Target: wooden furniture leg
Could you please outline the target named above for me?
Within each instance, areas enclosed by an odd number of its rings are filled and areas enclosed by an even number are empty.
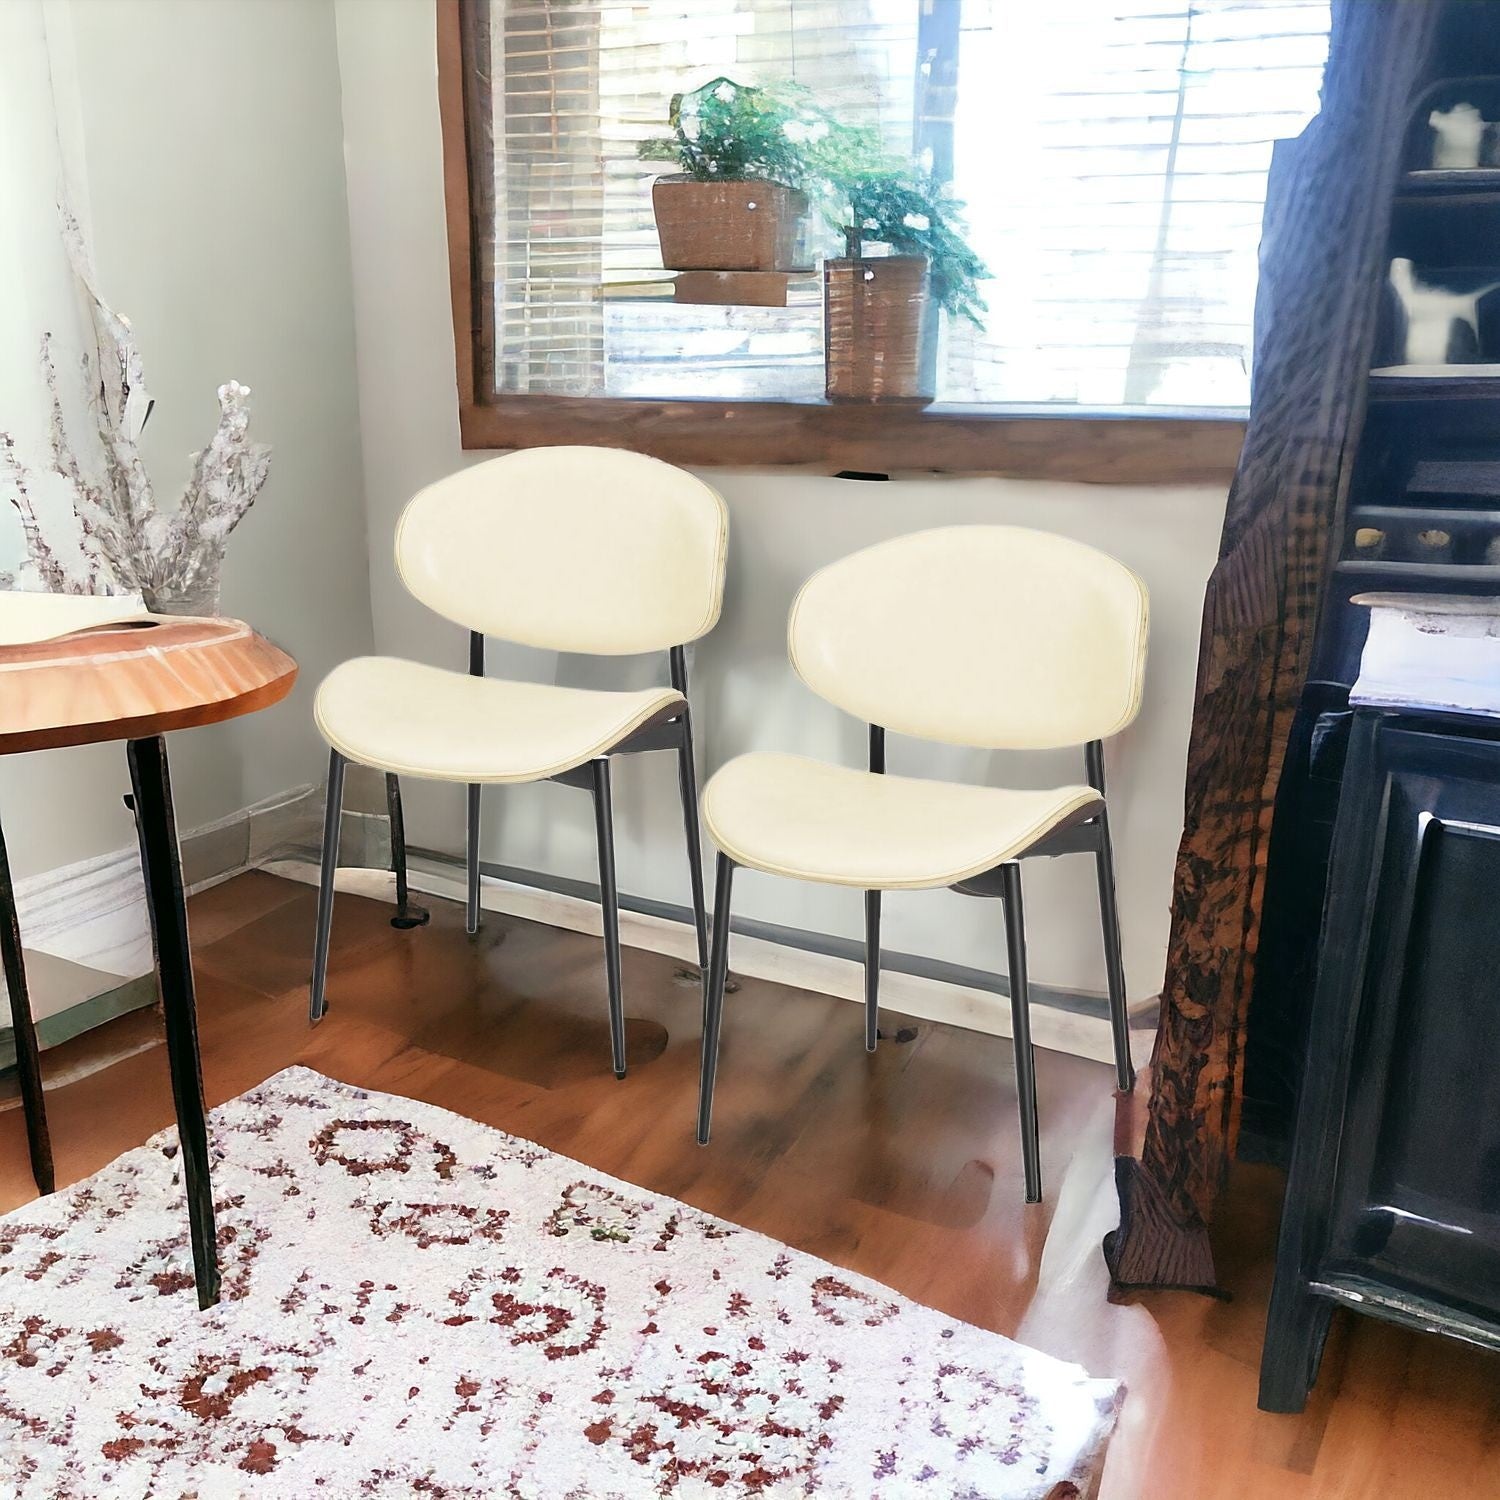
[[[1298,1413],[1304,1409],[1311,1389],[1316,1380],[1333,1308],[1330,1303],[1307,1293],[1287,1278],[1280,1278],[1272,1292],[1262,1356],[1258,1405],[1265,1412]]]

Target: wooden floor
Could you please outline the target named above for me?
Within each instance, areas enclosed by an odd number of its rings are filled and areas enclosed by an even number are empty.
[[[713,1145],[700,1150],[692,1139],[699,1032],[699,994],[666,957],[625,951],[630,1077],[611,1077],[599,941],[488,913],[479,938],[466,938],[459,907],[436,901],[429,929],[397,933],[380,904],[342,895],[336,910],[328,1019],[310,1032],[304,1008],[314,910],[312,890],[255,872],[196,897],[192,904],[206,1090],[215,1104],[298,1062],[354,1083],[433,1102],[515,1132],[655,1191],[670,1194],[889,1284],[916,1299],[1128,1383],[1129,1393],[1102,1487],[1105,1500],[1397,1500],[1500,1495],[1500,1358],[1339,1314],[1315,1399],[1300,1418],[1257,1413],[1256,1379],[1279,1191],[1274,1172],[1241,1169],[1216,1238],[1220,1269],[1232,1302],[1168,1293],[1110,1306],[1099,1240],[1112,1223],[1110,1069],[1059,1054],[1039,1053],[1045,1203],[1024,1206],[1008,1042],[892,1015],[885,1030],[912,1025],[915,1036],[865,1055],[854,1005],[752,980],[728,1001]],[[51,1123],[60,1184],[83,1177],[172,1120],[164,1054],[149,1010],[47,1053]],[[0,1210],[31,1197],[20,1111],[0,1112]]]

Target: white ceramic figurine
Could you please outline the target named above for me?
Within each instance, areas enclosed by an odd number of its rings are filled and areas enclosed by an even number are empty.
[[[1446,111],[1432,110],[1428,121],[1435,133],[1432,167],[1441,170],[1471,170],[1479,167],[1481,146],[1486,126],[1478,108],[1468,103],[1457,103]]]
[[[1471,291],[1459,292],[1420,281],[1409,258],[1396,258],[1391,263],[1389,277],[1406,317],[1406,336],[1404,358],[1407,364],[1438,365],[1450,363],[1450,344],[1454,323],[1463,324],[1472,332],[1476,349],[1479,343],[1478,306],[1482,298],[1500,287],[1500,283],[1492,283]]]

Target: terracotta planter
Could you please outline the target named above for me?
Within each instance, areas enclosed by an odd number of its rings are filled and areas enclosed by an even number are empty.
[[[926,257],[827,260],[824,267],[826,392],[829,401],[928,403],[935,393],[922,389],[921,362],[924,328],[931,311]]]
[[[701,181],[681,176],[657,178],[651,191],[664,268],[671,270],[718,270],[773,271],[794,269],[799,229],[809,203],[802,192],[766,181]]]

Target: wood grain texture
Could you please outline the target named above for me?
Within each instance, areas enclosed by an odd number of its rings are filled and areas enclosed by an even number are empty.
[[[465,107],[464,18],[459,0],[436,0],[436,34],[439,104],[451,298],[455,347],[457,388],[461,408],[475,402],[475,340],[477,328],[474,300],[475,278],[472,252],[470,184]]]
[[[75,633],[54,640],[0,648],[0,754],[155,735],[237,717],[274,704],[288,694],[297,676],[296,662],[242,622],[226,619],[150,617],[143,621]]]
[[[931,401],[932,387],[923,388],[922,356],[924,328],[938,314],[930,296],[928,263],[926,256],[892,256],[876,259],[831,259],[824,262],[824,343],[827,397],[831,400],[896,401]]]
[[[460,408],[460,425],[465,449],[504,448],[576,443],[628,448],[680,464],[704,466],[812,465],[823,471],[948,472],[1126,485],[1226,483],[1234,470],[1245,428],[1240,419],[1010,413],[977,414],[958,408],[802,404],[775,402],[670,401],[507,395]]]
[[[1427,1500],[1440,1495],[1481,1495],[1500,1458],[1500,1358],[1340,1313],[1313,1402],[1300,1417],[1275,1417],[1255,1411],[1256,1378],[1280,1191],[1278,1173],[1239,1166],[1215,1229],[1229,1302],[1155,1294],[1111,1306],[1098,1239],[1111,1222],[1112,1076],[1109,1067],[1043,1051],[1038,1056],[1046,1203],[1022,1205],[1009,1046],[1002,1039],[889,1014],[886,1029],[914,1026],[915,1040],[864,1054],[856,1006],[753,979],[728,1001],[714,1145],[700,1150],[691,1139],[700,1023],[698,988],[675,978],[673,959],[627,948],[623,964],[632,1072],[619,1084],[610,1075],[600,939],[489,914],[477,940],[465,937],[461,904],[435,900],[430,928],[397,933],[385,904],[340,895],[333,933],[329,1017],[310,1032],[304,1011],[315,896],[311,889],[252,873],[191,899],[205,1086],[215,1104],[298,1062],[360,1086],[416,1097],[528,1137],[651,1190],[673,1195],[891,1285],[911,1298],[1127,1382],[1128,1393],[1099,1500]],[[164,1058],[151,1012],[137,1013],[44,1054],[60,1182],[77,1180],[172,1121]],[[0,1210],[32,1197],[20,1110],[0,1110]]]
[[[1110,1252],[1121,1282],[1178,1285],[1186,1266],[1202,1267],[1202,1237],[1227,1178],[1239,1124],[1241,1072],[1273,811],[1288,739],[1307,676],[1330,539],[1340,528],[1353,451],[1361,430],[1391,212],[1411,94],[1430,47],[1438,6],[1373,6],[1339,0],[1321,114],[1298,140],[1278,143],[1268,184],[1257,321],[1256,380],[1249,429],[1226,515],[1220,558],[1207,589],[1188,763],[1184,830],[1177,857],[1168,961],[1142,1157],[1121,1167],[1122,1230]]]
[[[681,304],[786,307],[788,300],[788,285],[794,273],[773,271],[739,271],[689,270],[678,273],[673,279],[673,300]]]
[[[663,267],[669,270],[705,270],[761,272],[790,271],[798,267],[795,256],[800,226],[809,205],[805,194],[793,188],[763,180],[697,180],[674,174],[658,178],[652,185],[652,201]]]

